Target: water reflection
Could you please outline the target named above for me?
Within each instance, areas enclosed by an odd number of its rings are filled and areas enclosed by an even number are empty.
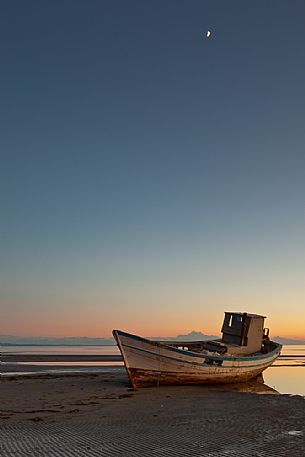
[[[77,361],[73,362],[73,361],[66,362],[54,361],[56,362],[48,361],[46,362],[16,362],[15,365],[22,366],[26,365],[37,366],[37,367],[42,366],[47,367],[60,366],[68,368],[71,367],[93,367],[91,368],[97,367],[118,366],[122,366],[124,365],[123,361],[108,361],[104,362],[104,361],[91,362],[81,361],[82,362]],[[7,364],[4,361],[3,365]]]
[[[274,362],[273,366],[279,367],[283,367],[296,366],[305,367],[305,358],[298,358],[296,355],[295,357],[291,356],[291,358],[286,357],[282,357],[278,359]]]
[[[305,396],[305,345],[291,345],[282,347],[281,357],[276,360],[274,364],[263,373],[264,378],[262,378],[245,383],[216,386],[210,387],[213,389],[236,392],[250,392],[260,394],[286,394],[301,395]],[[16,360],[14,364],[10,363],[7,364],[2,362],[0,365],[0,376],[4,376],[10,373],[23,373],[27,372],[36,373],[40,371],[54,373],[57,369],[57,372],[75,371],[88,372],[100,372],[114,370],[120,370],[124,371],[122,361],[95,361],[90,362],[85,360],[79,361],[60,362],[60,361],[33,362],[25,361],[21,363]],[[25,347],[10,347],[6,348],[2,346],[0,352],[3,355],[13,353],[23,355],[27,354],[32,355],[70,355],[97,355],[102,356],[118,355],[119,352],[116,346],[100,347],[102,346],[86,347],[37,347],[33,348]]]
[[[118,355],[120,354],[119,350],[117,346],[10,346],[0,345],[0,353],[5,354],[11,354],[28,355],[32,354],[49,355],[69,355],[73,354],[80,355]]]
[[[304,367],[298,366],[273,366],[264,371],[264,379],[267,384],[273,388],[277,390],[282,394],[286,394],[299,395],[305,396],[305,371]]]
[[[264,380],[263,375],[260,376],[253,380],[247,382],[230,384],[224,384],[216,386],[213,386],[212,390],[218,390],[230,392],[242,392],[246,393],[265,394],[281,394],[276,389],[270,385]]]
[[[302,355],[305,356],[305,345],[284,345],[281,351],[281,355],[296,355],[294,354],[299,353],[298,355]]]

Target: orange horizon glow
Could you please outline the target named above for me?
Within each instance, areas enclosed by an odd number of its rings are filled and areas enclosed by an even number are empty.
[[[295,296],[293,306],[294,312],[288,312],[289,307],[274,294],[271,301],[266,299],[262,291],[255,298],[252,292],[253,302],[246,305],[248,292],[234,296],[233,305],[228,302],[225,297],[229,295],[229,291],[224,289],[219,295],[203,293],[200,288],[180,287],[175,285],[167,289],[163,288],[153,290],[143,286],[143,290],[136,289],[131,291],[127,289],[118,290],[107,300],[98,300],[86,290],[76,291],[62,303],[58,300],[56,303],[25,300],[23,306],[11,302],[2,310],[1,319],[0,335],[12,335],[18,337],[48,337],[53,338],[73,337],[106,338],[112,337],[112,329],[119,329],[142,336],[171,337],[196,331],[201,332],[206,335],[220,335],[225,311],[235,311],[255,313],[267,316],[264,326],[269,328],[271,338],[277,336],[294,339],[305,340],[305,331],[304,327],[305,317],[304,307],[300,296]],[[84,298],[85,293],[89,298]]]
[[[215,322],[211,322],[211,326],[199,326],[198,322],[184,322],[184,325],[172,327],[160,322],[155,324],[151,322],[135,324],[127,321],[124,324],[123,319],[120,319],[106,326],[95,323],[94,327],[91,323],[82,321],[81,323],[76,322],[68,323],[63,322],[56,324],[55,322],[45,321],[39,322],[38,319],[34,328],[32,325],[26,325],[24,320],[21,327],[19,322],[9,323],[1,326],[0,334],[26,338],[30,337],[39,338],[68,338],[73,337],[102,338],[111,338],[113,329],[120,329],[132,333],[148,337],[175,337],[178,335],[185,335],[193,332],[200,332],[206,335],[210,335],[217,336],[221,334],[221,321],[218,327]],[[291,322],[290,325],[286,324],[285,328],[275,323],[268,325],[268,319],[265,326],[270,328],[271,338],[278,336],[283,338],[305,340],[305,335],[304,330],[300,324],[298,327]]]

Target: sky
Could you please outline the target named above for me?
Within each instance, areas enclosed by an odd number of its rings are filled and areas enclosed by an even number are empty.
[[[303,0],[222,0],[89,0],[1,0],[0,8],[0,333],[21,336],[73,336],[108,337],[113,327],[143,335],[174,335],[194,330],[210,334],[219,333],[224,311],[248,311],[265,315],[272,335],[305,338],[305,30],[305,4]]]

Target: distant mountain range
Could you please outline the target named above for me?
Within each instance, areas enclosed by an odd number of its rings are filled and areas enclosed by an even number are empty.
[[[100,338],[78,337],[65,337],[61,338],[47,337],[18,337],[10,335],[0,335],[0,346],[3,345],[38,345],[43,346],[43,345],[66,346],[107,346],[116,344],[114,338]],[[175,337],[149,337],[149,338],[169,341],[174,340],[187,341],[213,339],[219,337],[212,335],[206,335],[200,332],[193,331],[185,335],[179,335]]]
[[[37,345],[44,346],[42,345],[65,346],[108,346],[116,344],[113,338],[100,338],[78,337],[66,337],[62,338],[46,337],[20,337],[9,335],[0,335],[0,345],[6,346],[9,345],[15,346],[22,345],[36,346]],[[200,332],[193,331],[187,334],[182,334],[175,337],[150,337],[148,338],[170,341],[176,340],[181,341],[191,341],[212,339],[219,338],[219,336],[211,335],[206,335]],[[272,339],[281,344],[288,345],[305,345],[305,340],[283,338],[279,336],[277,336]]]

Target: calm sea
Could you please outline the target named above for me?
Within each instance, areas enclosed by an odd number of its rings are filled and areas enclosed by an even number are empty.
[[[42,354],[49,355],[47,354],[57,355],[64,354],[71,355],[69,354],[82,355],[118,355],[119,351],[117,346],[0,346],[0,352],[6,353],[23,354]]]
[[[283,347],[281,357],[269,368],[264,373],[264,383],[281,393],[305,395],[305,345],[288,345]],[[117,346],[76,346],[72,347],[62,346],[0,346],[0,353],[29,354],[51,354],[58,355],[62,354],[87,355],[118,355],[119,353]],[[81,371],[105,371],[122,369],[122,362],[56,362],[52,363],[48,362],[40,362],[35,364],[40,366],[41,371],[56,372],[60,371],[58,368],[61,364],[65,369]],[[52,369],[52,365],[56,365],[56,370]],[[17,365],[28,365],[25,363],[21,363]],[[33,362],[29,365],[33,366]]]

